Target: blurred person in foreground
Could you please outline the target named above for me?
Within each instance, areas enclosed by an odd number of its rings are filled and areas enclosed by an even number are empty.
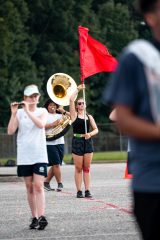
[[[47,112],[45,108],[38,108],[37,105],[39,101],[40,95],[37,85],[28,85],[24,90],[24,99],[21,103],[15,102],[11,103],[11,117],[8,126],[8,134],[10,135],[14,134],[18,129],[17,142],[17,172],[19,177],[23,177],[26,186],[28,201],[31,210],[32,216],[31,224],[29,226],[30,229],[35,229],[42,230],[46,227],[48,223],[45,216],[45,198],[43,185],[44,183],[44,179],[47,175],[47,165],[48,161],[47,154],[45,132],[45,126],[47,119]],[[22,106],[22,108],[18,110],[18,106]]]
[[[159,230],[160,222],[160,143],[160,0],[139,0],[138,3],[140,11],[143,14],[145,21],[151,29],[153,37],[152,41],[149,42],[145,40],[136,40],[130,43],[124,50],[119,60],[119,64],[108,89],[106,88],[103,97],[105,102],[111,103],[117,111],[117,123],[121,131],[129,136],[132,152],[131,170],[133,174],[132,188],[134,203],[134,212],[137,222],[142,234],[142,239],[149,240],[160,239],[160,234]]]
[[[72,122],[73,131],[72,146],[72,156],[74,161],[75,169],[75,181],[77,189],[77,198],[82,198],[84,197],[89,198],[93,197],[90,191],[90,166],[92,161],[94,148],[93,150],[93,144],[92,137],[98,133],[98,129],[94,119],[92,115],[86,113],[86,103],[85,103],[83,98],[81,97],[77,99],[76,103],[75,104],[75,99],[79,91],[84,89],[86,85],[82,84],[77,87],[77,89],[73,93],[70,98],[70,105],[69,107],[70,111],[70,115]],[[82,189],[82,178],[84,183],[85,189],[85,193],[83,196]],[[85,119],[86,121],[86,127],[87,132],[85,132]]]

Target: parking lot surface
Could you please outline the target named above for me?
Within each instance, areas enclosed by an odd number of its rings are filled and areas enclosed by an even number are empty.
[[[46,216],[49,223],[44,231],[32,230],[28,228],[31,216],[27,201],[25,188],[23,180],[17,182],[16,172],[16,168],[0,168],[0,175],[4,174],[6,179],[7,174],[13,174],[12,178],[8,177],[8,181],[2,181],[3,176],[0,179],[0,239],[7,240],[30,240],[34,239],[39,240],[49,240],[53,239],[62,240],[124,240],[140,240],[139,233],[132,212],[132,199],[130,191],[130,186],[131,180],[125,179],[123,178],[125,170],[125,163],[115,163],[111,164],[92,164],[91,169],[91,192],[93,195],[93,199],[76,199],[76,190],[74,180],[74,165],[62,165],[62,173],[64,188],[62,192],[51,191],[49,192],[45,191],[46,201]],[[56,188],[57,185],[54,178],[51,183],[52,187]]]

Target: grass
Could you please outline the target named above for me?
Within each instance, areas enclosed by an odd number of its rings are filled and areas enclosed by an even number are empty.
[[[108,151],[104,152],[94,152],[93,159],[93,163],[99,163],[116,162],[124,162],[127,158],[127,152],[115,151]],[[72,155],[70,154],[65,154],[64,158],[64,162],[67,164],[69,164],[73,163],[72,159]],[[0,158],[0,165],[3,166],[5,165],[8,160],[9,159],[15,160],[16,162],[16,158],[14,157],[9,157],[11,158]]]
[[[127,158],[127,152],[115,151],[107,151],[105,152],[95,152],[93,156],[93,162],[97,163],[100,162],[98,163],[104,162],[102,163],[113,162],[122,162],[126,160]],[[64,157],[64,162],[67,163],[72,163],[72,158],[71,154],[66,154]]]

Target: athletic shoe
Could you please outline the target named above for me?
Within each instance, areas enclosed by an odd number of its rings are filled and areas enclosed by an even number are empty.
[[[92,196],[89,190],[86,190],[85,193],[85,197],[88,198],[92,198]]]
[[[44,182],[44,189],[48,191],[51,191],[52,190],[49,183],[48,182]]]
[[[84,197],[82,193],[82,191],[78,191],[77,194],[77,198],[83,198]]]
[[[38,218],[38,223],[39,227],[36,229],[40,230],[44,230],[44,228],[48,225],[48,221],[46,220],[45,216],[42,216]]]
[[[62,183],[58,183],[57,191],[62,191],[63,187],[63,184]]]
[[[36,229],[38,226],[38,219],[35,217],[31,219],[31,224],[29,226],[30,229]]]

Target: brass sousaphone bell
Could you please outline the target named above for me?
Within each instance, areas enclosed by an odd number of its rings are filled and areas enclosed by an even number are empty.
[[[48,94],[51,99],[52,100],[59,105],[63,106],[67,106],[69,105],[70,97],[75,90],[77,89],[77,85],[73,79],[73,78],[68,75],[64,73],[55,73],[57,74],[53,74],[48,80],[47,85],[47,90]]]
[[[70,97],[77,88],[77,85],[73,79],[73,78],[68,75],[64,73],[55,73],[48,79],[47,86],[47,92],[52,101],[61,106],[68,106],[70,101]],[[63,123],[47,131],[46,132],[46,140],[49,141],[55,140],[59,138],[65,134],[69,129],[71,125],[71,120],[69,116],[65,115],[63,115],[63,119],[64,119]]]

